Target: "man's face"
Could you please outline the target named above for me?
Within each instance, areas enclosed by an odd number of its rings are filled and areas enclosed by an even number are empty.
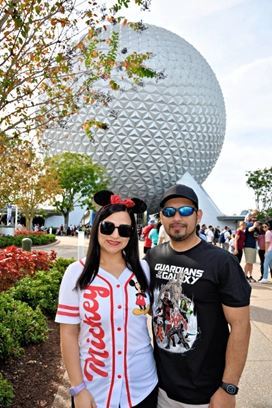
[[[167,217],[163,216],[162,212],[160,213],[161,221],[164,226],[166,232],[172,240],[177,242],[181,241],[185,241],[191,237],[195,237],[196,233],[196,226],[201,220],[202,215],[202,211],[198,210],[193,212],[191,216],[181,216],[177,211],[173,217]],[[191,200],[184,198],[174,198],[169,200],[164,204],[164,208],[169,207],[177,208],[185,206],[195,207]]]

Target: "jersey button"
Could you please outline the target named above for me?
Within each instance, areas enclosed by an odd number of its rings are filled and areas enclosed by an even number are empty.
[[[119,380],[120,379],[123,377],[120,375],[117,376]]]
[[[121,309],[122,307],[122,305],[118,305],[118,309]]]
[[[122,351],[118,351],[118,354],[121,355],[122,353]]]
[[[121,331],[121,327],[119,327],[118,326],[117,331]]]
[[[122,285],[118,284],[116,286],[117,288],[121,288],[119,287]]]

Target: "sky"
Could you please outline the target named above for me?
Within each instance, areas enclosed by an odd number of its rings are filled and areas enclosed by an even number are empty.
[[[225,140],[221,153],[215,166],[203,185],[204,188],[224,215],[238,215],[244,210],[256,208],[253,190],[246,186],[246,171],[252,171],[272,167],[272,11],[272,0],[152,0],[150,12],[140,12],[138,6],[132,6],[123,14],[131,21],[140,21],[162,27],[179,35],[196,48],[208,62],[217,77],[222,90],[225,102],[227,119]]]

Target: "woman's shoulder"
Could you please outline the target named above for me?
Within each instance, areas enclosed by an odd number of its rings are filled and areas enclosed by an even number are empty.
[[[86,258],[87,257],[83,258],[70,264],[67,268],[65,274],[66,275],[73,276],[77,275],[78,276],[82,271],[85,265]]]

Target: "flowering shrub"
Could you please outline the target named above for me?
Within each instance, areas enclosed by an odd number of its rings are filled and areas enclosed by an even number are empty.
[[[50,265],[53,263],[56,258],[56,252],[52,250],[50,254],[46,252],[42,251],[38,251],[34,250],[30,252],[26,251],[22,251],[21,249],[14,246],[10,246],[2,250],[0,248],[0,293],[9,289],[13,284],[27,275],[33,276],[36,271],[43,270],[49,270]]]
[[[48,232],[42,231],[29,231],[25,229],[21,229],[21,230],[16,229],[14,232],[14,236],[18,236],[25,235],[23,236],[36,235],[43,235],[47,233]]]

